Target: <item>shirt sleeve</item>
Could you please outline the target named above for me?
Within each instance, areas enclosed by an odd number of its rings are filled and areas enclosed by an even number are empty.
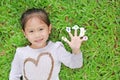
[[[20,63],[20,59],[19,56],[20,58],[19,54],[19,50],[17,49],[13,60],[11,66],[11,70],[9,76],[9,80],[20,80],[21,75],[22,75]]]
[[[82,67],[83,63],[83,60],[82,53],[78,53],[78,54],[71,53],[67,51],[66,50],[63,45],[63,44],[59,42],[58,44],[59,46],[57,48],[57,52],[59,61],[61,62],[68,67],[72,68],[75,69],[73,68],[78,68]]]

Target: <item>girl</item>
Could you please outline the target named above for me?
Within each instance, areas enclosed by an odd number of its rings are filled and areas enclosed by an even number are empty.
[[[16,49],[16,53],[12,62],[11,69],[10,73],[9,80],[20,80],[20,77],[23,76],[23,80],[59,80],[59,75],[61,64],[62,63],[68,67],[73,68],[79,68],[83,65],[83,61],[82,54],[80,50],[81,43],[83,42],[83,39],[80,38],[80,36],[77,36],[77,30],[75,30],[74,37],[69,31],[68,34],[70,35],[71,41],[70,41],[66,39],[65,41],[68,43],[72,50],[72,55],[71,53],[66,51],[66,50],[61,42],[55,42],[55,43],[49,40],[48,39],[51,32],[51,28],[52,28],[50,21],[46,12],[42,9],[38,9],[32,8],[34,9],[29,9],[23,13],[23,14],[21,17],[21,23],[23,31],[23,32],[25,36],[31,44],[27,46],[19,48]]]

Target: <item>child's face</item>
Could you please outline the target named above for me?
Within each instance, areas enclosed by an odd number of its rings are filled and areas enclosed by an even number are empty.
[[[46,42],[48,39],[49,35],[51,31],[51,25],[49,26],[41,20],[40,19],[36,17],[31,17],[33,18],[30,18],[27,22],[25,26],[24,34],[27,39],[28,39],[31,44],[31,47],[34,48],[42,48],[46,46]]]

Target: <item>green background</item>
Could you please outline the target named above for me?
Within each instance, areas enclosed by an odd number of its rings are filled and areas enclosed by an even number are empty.
[[[8,80],[9,73],[11,66],[11,62],[14,56],[16,48],[19,47],[27,45],[28,41],[24,38],[19,21],[21,14],[26,10],[33,7],[38,8],[44,8],[49,14],[52,26],[53,26],[52,35],[51,33],[50,39],[53,41],[61,41],[64,43],[65,47],[68,51],[72,51],[71,50],[66,43],[61,40],[61,37],[64,36],[69,37],[66,31],[65,30],[66,26],[70,26],[71,27],[77,24],[81,27],[85,27],[87,31],[86,34],[89,38],[89,40],[83,43],[81,47],[84,57],[84,64],[82,68],[78,69],[72,69],[68,68],[63,65],[62,66],[60,74],[60,80],[120,80],[120,0],[1,0],[0,3],[0,80]]]

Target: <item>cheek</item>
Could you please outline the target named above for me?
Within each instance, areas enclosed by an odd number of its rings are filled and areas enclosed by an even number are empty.
[[[24,33],[25,38],[28,38],[28,36]]]
[[[49,36],[49,35],[48,31],[47,33],[45,32],[40,35],[46,37],[48,36]]]
[[[30,40],[34,37],[31,35],[25,35],[25,37],[29,40]]]
[[[49,35],[51,33],[47,30],[42,33],[44,35]]]
[[[25,38],[28,38],[28,36],[26,32],[24,31],[23,31]]]

